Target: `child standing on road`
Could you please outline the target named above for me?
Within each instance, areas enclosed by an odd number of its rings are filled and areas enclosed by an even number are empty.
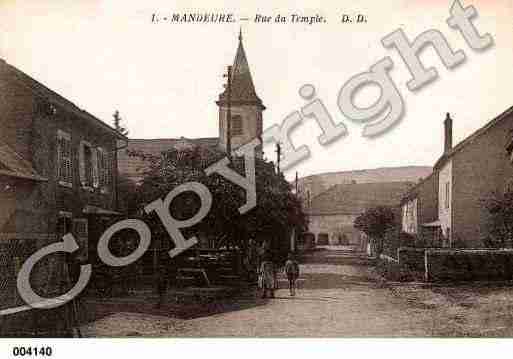
[[[274,276],[275,271],[273,262],[270,254],[265,254],[259,270],[259,287],[263,290],[262,294],[262,298],[266,298],[268,292],[271,298],[274,298],[274,291],[276,286]]]
[[[289,283],[290,296],[295,296],[296,282],[296,281],[299,276],[299,266],[298,262],[294,259],[294,257],[293,253],[289,253],[288,258],[288,259],[285,264],[285,272],[287,276]]]

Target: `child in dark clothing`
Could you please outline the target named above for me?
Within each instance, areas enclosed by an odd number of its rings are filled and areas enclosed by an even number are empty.
[[[294,259],[293,253],[289,253],[288,258],[288,259],[285,264],[285,272],[287,276],[289,283],[290,296],[295,296],[296,282],[296,281],[299,276],[299,266],[298,262]]]

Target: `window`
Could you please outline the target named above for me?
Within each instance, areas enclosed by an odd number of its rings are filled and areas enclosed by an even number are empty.
[[[80,141],[79,158],[80,182],[83,187],[91,189],[99,186],[98,166],[98,162],[97,153],[96,149],[91,146],[91,144],[85,141]]]
[[[242,117],[239,115],[234,115],[236,116],[232,116],[231,123],[231,135],[234,136],[238,136],[243,134]]]
[[[450,182],[446,182],[445,187],[445,207],[447,210],[450,206]]]
[[[72,153],[71,140],[71,136],[67,133],[60,130],[59,129],[57,137],[57,176],[59,183],[64,186],[70,187],[72,186],[73,178]]]
[[[92,155],[92,151],[91,147],[87,146],[84,146],[84,157],[85,175],[85,179],[84,181],[86,186],[91,186],[93,182],[93,170]]]
[[[111,184],[111,164],[108,152],[103,148],[99,147],[97,150],[98,160],[98,171],[100,186],[103,192],[106,192],[108,188]]]

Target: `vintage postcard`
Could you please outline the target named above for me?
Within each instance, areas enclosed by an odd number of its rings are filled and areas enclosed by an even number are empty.
[[[513,334],[513,95],[513,2],[509,0],[469,0],[305,1],[113,1],[1,0],[0,5],[0,337],[5,339],[7,357],[57,357],[55,338],[131,338],[330,338],[510,338]],[[45,345],[16,344],[19,338],[46,338]]]

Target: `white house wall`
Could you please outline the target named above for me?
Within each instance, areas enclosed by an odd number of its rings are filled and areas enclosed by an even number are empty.
[[[402,230],[407,233],[414,234],[418,234],[418,215],[417,211],[418,207],[418,202],[417,197],[403,204],[402,209]]]
[[[452,159],[447,161],[441,169],[439,173],[438,204],[438,216],[443,234],[450,242],[452,231],[452,206],[453,208],[452,199],[453,174],[452,167]],[[449,187],[448,209],[446,203],[446,184],[449,183]]]

